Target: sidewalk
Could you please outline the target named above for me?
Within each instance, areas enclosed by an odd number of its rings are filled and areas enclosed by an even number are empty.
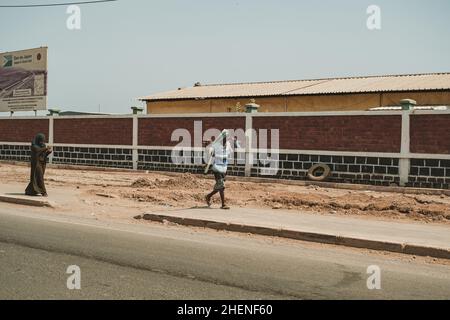
[[[450,259],[450,226],[404,221],[386,221],[338,215],[325,215],[308,213],[296,211],[265,209],[233,208],[229,210],[212,209],[204,207],[188,209],[162,209],[139,216],[145,220],[149,220],[161,222],[165,220],[182,225],[208,228],[213,229],[280,237],[299,240],[360,248]],[[19,184],[0,185],[0,201],[18,204],[44,207],[67,208],[75,207],[80,201],[78,197],[79,191],[64,187],[57,187],[51,188],[50,198],[24,196],[24,190],[26,186]]]
[[[288,211],[258,209],[236,208],[226,211],[218,209],[200,208],[156,212],[143,215],[143,219],[162,222],[166,220],[177,224],[240,232],[282,237],[301,240],[363,248],[450,259],[450,227],[407,222],[392,222],[327,215],[318,215]]]
[[[29,196],[25,195],[25,191],[26,185],[18,184],[9,184],[5,185],[3,183],[0,187],[0,202],[4,202],[22,205],[34,206],[39,207],[55,207],[59,204],[67,204],[75,198],[75,194],[72,192],[67,192],[67,189],[57,188],[51,189],[51,194],[48,198],[40,196]],[[53,200],[57,198],[57,201]]]

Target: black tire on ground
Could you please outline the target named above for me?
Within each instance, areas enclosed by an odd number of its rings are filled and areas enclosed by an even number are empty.
[[[322,181],[324,180],[330,175],[331,171],[330,167],[328,165],[324,164],[317,164],[313,166],[308,170],[307,178],[313,181]],[[322,171],[322,174],[318,176],[315,175],[319,170]]]

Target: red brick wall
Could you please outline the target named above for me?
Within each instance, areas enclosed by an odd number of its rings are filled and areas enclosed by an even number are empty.
[[[0,142],[31,142],[37,133],[41,133],[45,134],[48,140],[49,123],[47,119],[0,119]]]
[[[322,116],[300,117],[257,117],[253,118],[253,129],[279,129],[280,135],[280,149],[316,150],[370,152],[400,152],[401,138],[401,116]]]
[[[411,143],[410,148],[412,153],[425,153],[446,154],[450,154],[450,114],[443,114],[441,115],[412,115],[410,119],[410,133]]]
[[[203,132],[213,128],[220,130],[227,129],[241,129],[245,130],[245,117],[224,117],[220,118],[210,117],[204,118],[147,118],[139,119],[139,129],[138,144],[145,146],[174,146],[178,144],[178,142],[172,142],[171,139],[172,132],[177,129],[187,129],[191,133],[192,143],[194,139],[194,121],[202,121]]]
[[[89,144],[112,145],[132,145],[132,130],[133,123],[131,118],[82,118],[78,119],[54,119],[54,143],[75,144]]]
[[[280,149],[288,149],[366,152],[400,152],[401,116],[375,116],[332,116],[300,117],[278,116],[272,117],[254,116],[252,126],[256,129],[280,129]],[[132,145],[132,118],[90,118],[68,119],[60,118],[54,120],[54,143],[83,144]],[[150,146],[173,146],[179,143],[170,141],[172,132],[176,129],[183,128],[188,129],[193,135],[194,121],[202,121],[204,131],[211,128],[221,129],[245,129],[245,116],[236,117],[174,118],[139,118],[139,145]],[[411,115],[411,151],[415,153],[423,153],[450,154],[450,115],[445,114],[437,115]],[[42,132],[48,137],[49,119],[0,119],[0,142],[30,142],[37,133]]]

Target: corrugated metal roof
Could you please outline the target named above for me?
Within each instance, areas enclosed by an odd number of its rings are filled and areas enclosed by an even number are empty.
[[[443,90],[450,89],[450,73],[436,73],[432,74],[395,75],[381,76],[358,77],[346,78],[335,78],[308,80],[280,81],[268,82],[202,85],[159,93],[140,98],[140,100],[171,100],[244,97],[280,96],[326,94],[363,93],[385,92],[398,91],[414,91]]]
[[[425,110],[440,111],[444,111],[448,110],[448,107],[446,106],[415,106],[411,109],[415,111],[417,110],[420,111]],[[378,107],[370,108],[369,111],[402,111],[402,107],[400,106],[385,106],[383,107]]]

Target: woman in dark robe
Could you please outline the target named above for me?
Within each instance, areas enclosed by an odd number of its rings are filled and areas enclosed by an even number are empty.
[[[44,180],[44,176],[46,167],[46,163],[48,155],[52,152],[51,148],[45,145],[45,135],[39,132],[34,139],[31,146],[31,169],[30,182],[25,191],[26,195],[35,196],[40,194],[46,197],[47,193],[45,186]]]

